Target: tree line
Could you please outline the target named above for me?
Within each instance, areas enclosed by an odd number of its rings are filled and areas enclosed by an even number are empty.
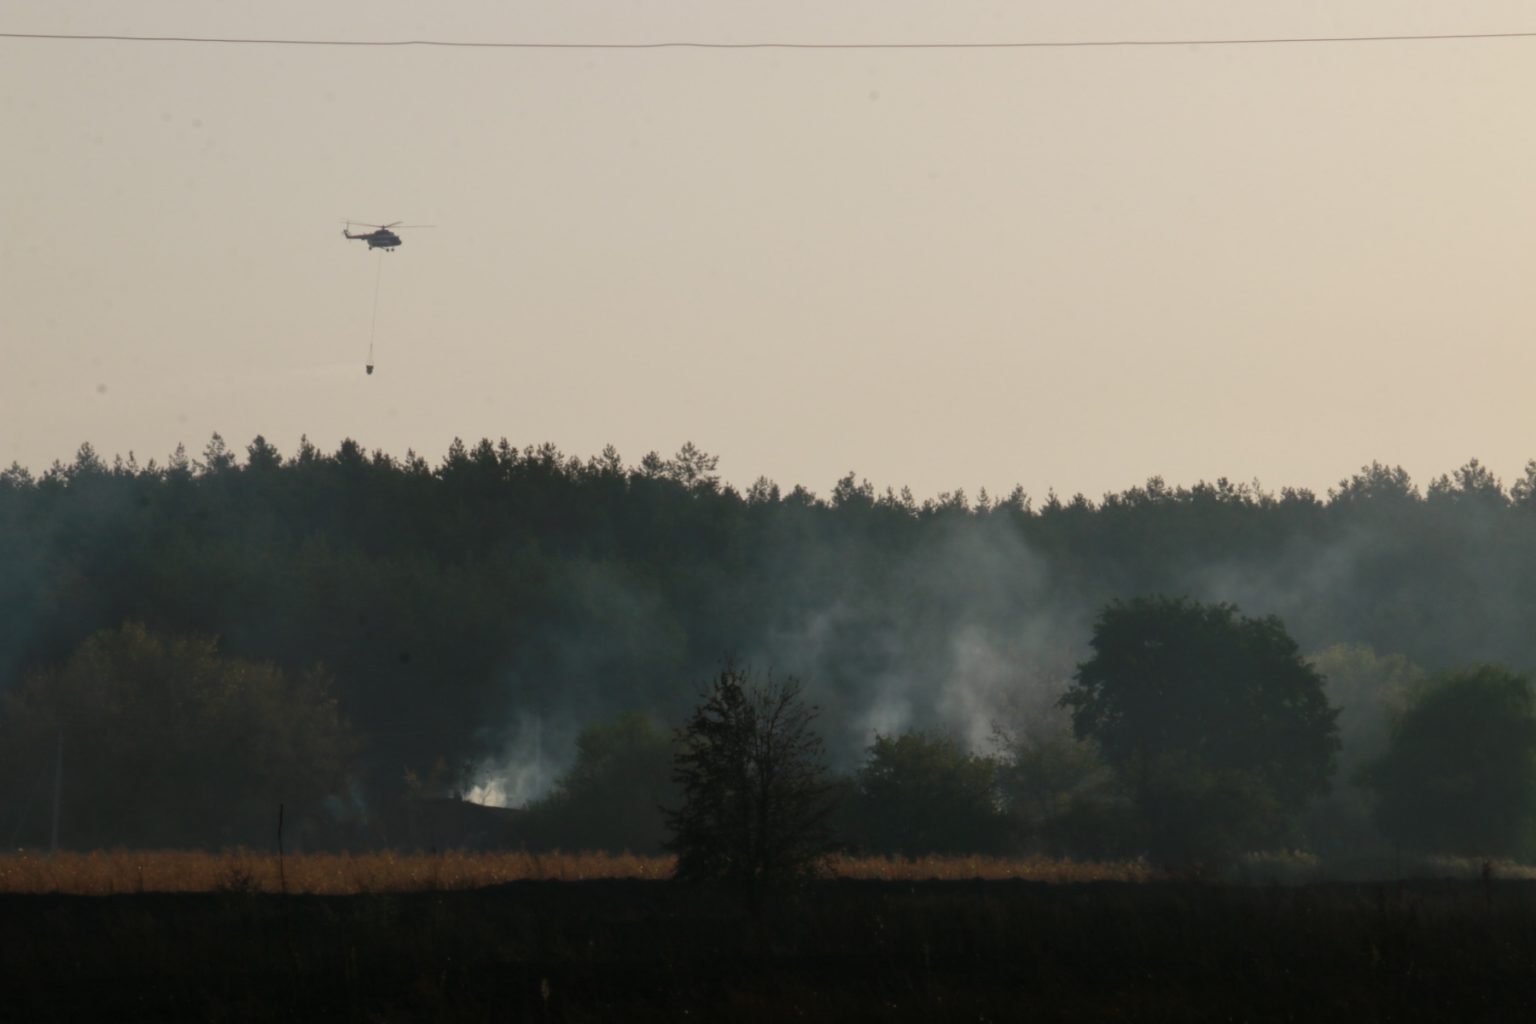
[[[1181,871],[1223,869],[1241,854],[1307,842],[1306,810],[1330,793],[1338,765],[1340,709],[1329,704],[1323,675],[1305,659],[1277,617],[1247,618],[1234,607],[1157,597],[1111,603],[1095,622],[1090,655],[1058,702],[1069,710],[1080,759],[1073,771],[1049,773],[1015,749],[1013,757],[966,754],[951,741],[915,733],[876,738],[861,770],[842,780],[826,767],[812,707],[795,679],[758,681],[727,663],[672,743],[670,801],[663,805],[659,771],[642,797],[632,775],[622,785],[664,814],[679,879],[724,882],[753,894],[815,872],[819,861],[837,849],[896,854],[1048,852],[1142,857]],[[1388,742],[1349,779],[1371,794],[1372,820],[1381,839],[1400,849],[1492,859],[1536,857],[1536,706],[1530,678],[1485,664],[1448,672],[1423,684],[1392,723]],[[618,766],[589,746],[582,767],[588,780]],[[1045,802],[1021,800],[1020,788],[1046,794]],[[1097,819],[1095,832],[1081,832],[1083,815]]]
[[[162,464],[81,452],[35,476],[14,464],[0,480],[0,685],[9,699],[84,704],[199,649],[244,681],[202,693],[217,672],[188,672],[189,694],[133,704],[125,734],[152,738],[161,761],[140,771],[145,792],[175,807],[178,763],[222,807],[240,784],[209,759],[247,744],[277,780],[280,757],[311,758],[319,785],[251,784],[253,806],[284,787],[332,816],[358,814],[407,794],[465,792],[477,773],[514,755],[511,725],[529,715],[546,724],[564,764],[602,737],[584,726],[625,732],[682,721],[725,651],[805,680],[836,773],[877,793],[892,762],[954,762],[960,792],[987,792],[993,806],[1034,807],[1031,843],[1110,849],[1114,801],[1064,798],[1120,784],[1101,742],[1086,750],[1060,707],[1104,607],[1136,595],[1173,594],[1278,619],[1317,665],[1339,719],[1338,784],[1304,810],[1316,837],[1372,836],[1365,776],[1427,677],[1467,664],[1536,665],[1536,638],[1526,626],[1536,595],[1536,465],[1507,488],[1475,460],[1419,489],[1401,469],[1373,464],[1323,494],[1219,481],[1175,488],[1159,480],[1100,498],[949,493],[924,501],[846,475],[824,496],[762,480],[742,490],[720,481],[716,459],[693,446],[628,465],[613,449],[583,460],[546,446],[456,442],[440,461],[368,451],[350,440],[328,454],[306,443],[287,456],[259,437],[238,454],[216,436],[196,459],[180,451]],[[8,742],[0,750],[0,827],[24,835],[40,821],[36,793],[51,772],[53,753]],[[253,827],[206,813],[183,833],[203,842],[245,841]],[[583,785],[572,775],[527,814],[526,828],[545,828]],[[98,680],[116,648],[135,649],[143,672]],[[102,841],[130,841],[131,826],[100,812]],[[81,757],[64,729],[68,765]]]

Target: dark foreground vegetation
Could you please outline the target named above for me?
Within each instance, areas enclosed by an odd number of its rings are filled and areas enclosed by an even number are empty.
[[[242,894],[0,897],[0,1015],[9,1019],[435,1021],[732,1020],[1513,1021],[1536,1013],[1536,884],[1516,882],[1438,882],[1237,887],[1169,883],[1056,886],[1018,882],[881,883],[841,880],[815,883],[751,915],[741,903],[711,889],[668,882],[526,882],[473,891],[327,897]]]

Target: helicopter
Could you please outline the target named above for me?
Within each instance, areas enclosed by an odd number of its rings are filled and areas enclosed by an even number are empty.
[[[343,233],[345,238],[355,240],[363,240],[367,242],[369,250],[380,248],[390,251],[404,243],[394,229],[399,228],[429,228],[433,225],[406,225],[398,222],[382,225],[347,220],[343,222],[346,226]],[[353,234],[349,229],[355,224],[377,229],[369,232]]]

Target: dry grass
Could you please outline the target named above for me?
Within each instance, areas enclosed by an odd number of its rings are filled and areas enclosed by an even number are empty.
[[[674,858],[594,853],[445,853],[436,855],[391,853],[290,855],[284,859],[281,878],[276,856],[245,851],[123,851],[47,854],[22,852],[0,857],[0,893],[65,893],[91,895],[144,892],[280,892],[344,895],[348,894],[473,889],[518,880],[654,879],[670,877]],[[924,857],[916,860],[838,857],[828,864],[832,876],[847,878],[908,881],[932,879],[1017,879],[1064,883],[1107,880],[1145,881],[1154,873],[1140,862],[1107,863],[974,857]]]
[[[1476,858],[1443,856],[1430,858],[1418,870],[1418,874],[1436,877],[1471,879],[1483,878],[1486,869],[1488,879],[1529,881],[1536,880],[1536,866],[1520,863],[1505,859],[1481,860]]]
[[[517,852],[487,853],[400,854],[387,852],[354,855],[321,853],[285,857],[280,877],[277,857],[239,849],[218,853],[170,850],[118,851],[49,855],[26,852],[0,857],[0,892],[99,894],[146,892],[273,892],[343,894],[471,889],[512,881],[534,879],[663,878],[671,875],[672,858],[589,853],[540,855]]]
[[[942,880],[1022,880],[1056,883],[1073,883],[1099,881],[1143,882],[1156,877],[1153,869],[1141,861],[1103,862],[1062,860],[1039,857],[1029,858],[1004,858],[977,856],[928,856],[914,859],[875,857],[834,857],[828,864],[831,875],[843,878],[899,881]]]

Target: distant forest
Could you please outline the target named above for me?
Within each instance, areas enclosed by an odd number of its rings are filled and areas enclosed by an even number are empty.
[[[847,475],[823,495],[761,479],[743,491],[720,481],[716,459],[690,444],[669,459],[653,453],[630,465],[612,448],[585,460],[545,446],[455,442],[439,461],[369,451],[349,439],[329,454],[306,442],[286,456],[259,436],[240,454],[216,435],[196,459],[180,450],[164,464],[102,458],[89,446],[37,476],[16,465],[0,474],[0,692],[66,663],[92,634],[133,623],[152,634],[216,637],[218,655],[273,667],[295,681],[320,672],[355,740],[348,769],[354,799],[393,798],[424,779],[455,793],[496,777],[512,797],[570,763],[581,729],[635,710],[676,725],[724,658],[803,680],[835,767],[853,769],[874,737],[920,729],[981,751],[993,735],[1061,719],[1055,704],[1084,653],[1095,613],[1111,600],[1155,593],[1234,603],[1247,615],[1278,615],[1306,653],[1345,643],[1404,657],[1424,670],[1490,661],[1529,671],[1536,660],[1536,461],[1508,488],[1475,460],[1421,488],[1401,469],[1372,463],[1324,494],[1219,481],[1174,487],[1159,479],[1103,498],[950,493],[922,501]]]

